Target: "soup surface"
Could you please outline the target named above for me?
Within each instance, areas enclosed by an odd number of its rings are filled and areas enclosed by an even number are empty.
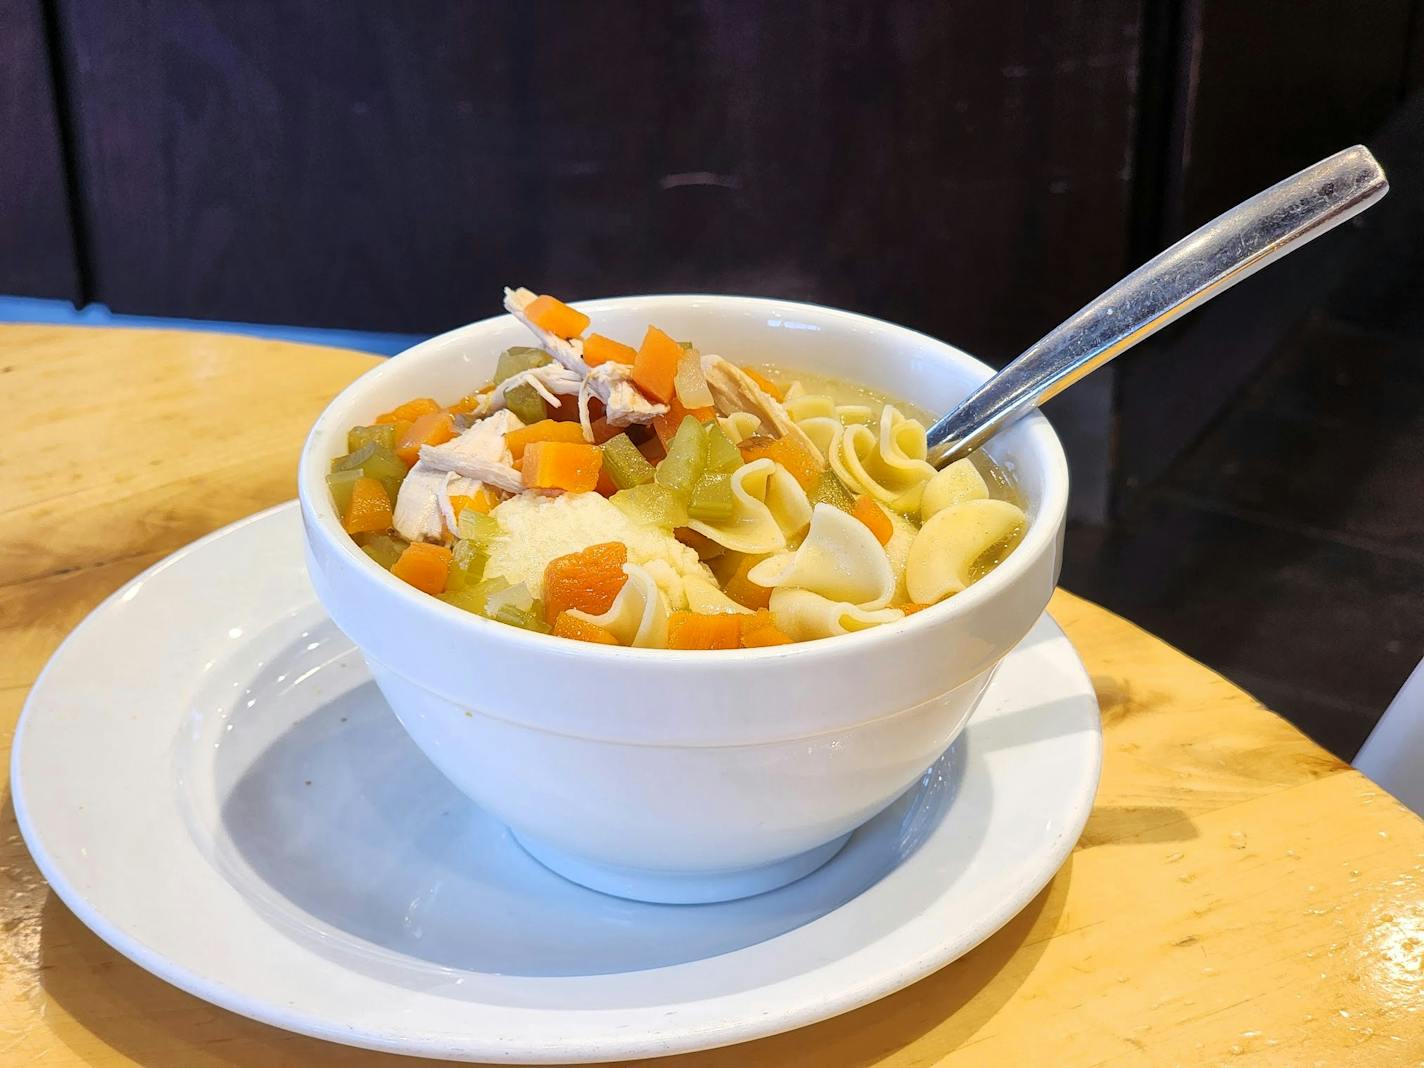
[[[753,354],[716,354],[650,325],[642,339],[608,339],[573,306],[522,289],[505,291],[505,308],[531,329],[536,344],[502,352],[491,381],[452,383],[448,398],[415,398],[349,431],[348,454],[333,460],[327,482],[346,531],[372,560],[409,584],[463,610],[524,629],[605,645],[681,649],[755,648],[830,637],[889,623],[962,591],[1000,563],[1020,541],[1027,522],[1011,483],[982,453],[937,471],[926,461],[925,415],[856,384],[744,361]]]

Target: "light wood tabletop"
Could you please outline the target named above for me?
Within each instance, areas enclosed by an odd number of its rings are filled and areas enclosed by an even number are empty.
[[[785,1065],[1424,1064],[1424,822],[1223,678],[1119,617],[1062,591],[1051,607],[1089,668],[1101,703],[1105,737],[1103,777],[1092,818],[1068,863],[1021,914],[972,953],[906,990],[837,1019],[755,1043],[676,1059],[684,1066]],[[230,521],[295,495],[296,458],[307,427],[328,399],[376,360],[357,353],[208,333],[0,326],[0,380],[13,436],[0,455],[0,716],[6,754],[28,689],[57,643],[103,597],[169,552]],[[297,1037],[214,1008],[145,973],[91,934],[47,888],[19,836],[7,785],[0,850],[0,1065],[408,1065],[416,1063]]]

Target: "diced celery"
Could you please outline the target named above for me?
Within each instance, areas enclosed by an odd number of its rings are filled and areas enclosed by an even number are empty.
[[[505,392],[506,407],[526,425],[531,425],[548,418],[548,407],[545,401],[533,387],[527,382]]]
[[[669,530],[686,525],[688,518],[686,506],[681,497],[657,483],[649,483],[618,491],[609,500],[636,522],[659,527]]]
[[[452,591],[476,584],[481,581],[488,557],[473,541],[457,540],[454,547],[447,575],[446,590]]]
[[[362,550],[382,567],[388,570],[394,565],[408,546],[408,542],[401,538],[385,534],[366,537],[361,544]]]
[[[603,454],[603,470],[607,474],[620,491],[650,482],[654,479],[655,469],[631,441],[626,433],[620,433],[606,442],[601,446]]]
[[[509,588],[509,583],[503,578],[496,577],[466,585],[457,590],[447,590],[441,594],[440,598],[464,610],[480,615],[485,615],[488,598],[493,595]]]
[[[729,474],[743,465],[743,459],[738,449],[729,439],[718,423],[714,422],[707,424],[706,432],[708,451],[706,466],[707,472]]]
[[[502,532],[497,520],[472,508],[463,508],[458,515],[456,534],[459,539],[472,543],[473,547],[484,553],[488,553],[491,543]]]
[[[734,502],[731,484],[731,475],[723,473],[706,474],[694,485],[687,511],[690,519],[715,523],[730,519],[733,513]]]
[[[372,440],[355,451],[332,461],[331,472],[359,469],[365,476],[375,478],[384,485],[393,503],[396,498],[401,484],[409,470],[406,464],[392,451]]]
[[[693,348],[693,343],[690,341],[678,341],[677,343],[681,348],[685,350],[689,350]]]
[[[352,454],[370,442],[392,451],[396,448],[396,427],[392,424],[380,424],[378,425],[353,427],[348,433],[348,449]]]
[[[689,409],[714,406],[714,399],[702,369],[700,354],[693,348],[687,348],[679,359],[674,378],[674,387],[676,395],[680,402]]]
[[[334,471],[325,478],[339,516],[344,517],[349,509],[355,482],[364,476],[359,469]]]
[[[489,595],[486,605],[485,613],[492,618],[502,609],[509,607],[526,612],[535,600],[525,584],[521,583],[511,586],[506,583],[504,588],[493,592]]]
[[[499,622],[526,630],[548,634],[551,629],[543,618],[543,605],[536,599],[528,609],[522,609],[510,604],[505,604],[490,617]]]
[[[496,385],[517,374],[552,362],[552,358],[542,350],[532,347],[516,346],[504,351],[498,359],[492,384]]]
[[[807,497],[813,505],[817,503],[827,503],[843,511],[850,512],[854,509],[854,498],[831,469],[827,469]]]
[[[688,415],[683,420],[667,447],[667,456],[656,468],[656,482],[684,499],[689,497],[693,486],[705,470],[708,452],[707,438],[702,426],[694,416]]]

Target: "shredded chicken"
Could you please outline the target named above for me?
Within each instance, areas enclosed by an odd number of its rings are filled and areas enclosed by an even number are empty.
[[[505,287],[504,306],[507,311],[527,327],[538,339],[541,347],[563,366],[583,377],[590,370],[582,357],[583,345],[580,339],[567,340],[537,326],[525,315],[525,310],[536,298],[536,294],[523,287],[513,289]]]
[[[814,455],[821,455],[812,441],[790,416],[783,405],[759,386],[737,366],[717,355],[708,353],[702,356],[703,371],[714,398],[719,414],[727,416],[739,411],[750,412],[759,418],[764,428],[770,429],[778,436],[792,438]]]
[[[590,397],[596,397],[604,403],[606,421],[615,427],[651,423],[656,417],[668,411],[667,406],[647,399],[631,382],[631,368],[623,364],[610,362],[591,369],[585,378],[579,393],[579,413],[585,439],[591,442],[593,437],[589,412]]]
[[[474,495],[486,484],[509,493],[519,493],[523,488],[521,477],[512,465],[512,456],[503,437],[508,432],[524,425],[512,412],[501,410],[479,421],[459,436],[440,446],[422,446],[420,459],[403,480],[394,511],[394,526],[401,535],[411,541],[440,541],[447,527],[453,527],[455,519],[450,501],[451,495]]]
[[[515,374],[504,381],[490,393],[483,396],[476,411],[477,415],[483,416],[506,407],[508,391],[527,383],[550,405],[559,405],[559,395],[577,395],[583,386],[584,378],[579,372],[573,371],[558,363],[552,363]]]

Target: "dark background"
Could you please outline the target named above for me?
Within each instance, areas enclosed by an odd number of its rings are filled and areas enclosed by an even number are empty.
[[[1245,685],[1342,755],[1350,756],[1424,649],[1424,384],[1420,172],[1424,165],[1424,0],[994,0],[801,3],[301,0],[0,0],[0,293],[104,302],[117,312],[428,333],[487,315],[501,285],[514,279],[569,298],[665,290],[752,292],[838,305],[909,324],[1000,364],[1138,262],[1240,199],[1341,147],[1366,141],[1390,170],[1395,192],[1368,215],[1232,292],[1053,403],[1075,467],[1074,520],[1064,584],[1121,611]]]

